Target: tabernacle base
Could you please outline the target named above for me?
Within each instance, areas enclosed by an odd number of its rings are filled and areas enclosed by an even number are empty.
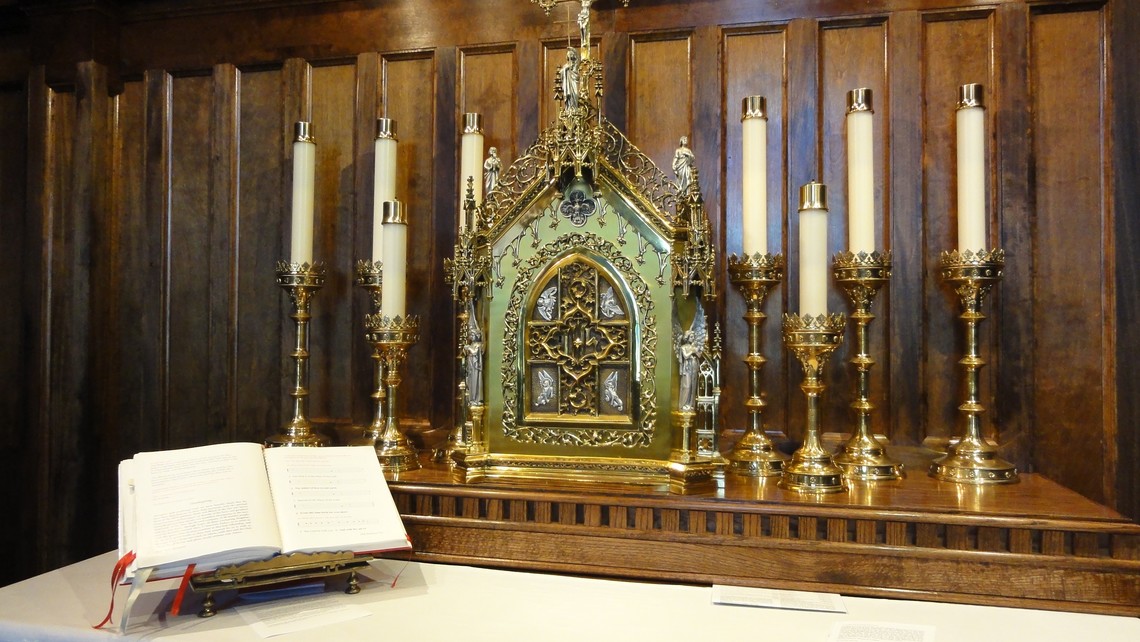
[[[590,484],[514,485],[499,481],[476,484],[454,483],[446,466],[428,464],[422,470],[405,473],[389,483],[414,544],[416,560],[614,577],[744,585],[914,599],[1140,616],[1140,525],[1041,476],[1025,473],[1018,484],[983,487],[942,482],[918,473],[899,481],[854,483],[848,492],[829,495],[802,495],[778,489],[777,480],[726,475],[723,487],[704,495],[678,496],[661,487]]]

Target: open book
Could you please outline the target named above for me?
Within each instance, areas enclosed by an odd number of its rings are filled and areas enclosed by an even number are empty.
[[[182,574],[189,564],[195,564],[194,572],[206,572],[226,565],[267,558],[277,553],[333,551],[377,552],[412,548],[372,447],[294,448],[266,449],[254,443],[230,443],[178,450],[140,453],[119,465],[119,555],[133,551],[137,557],[126,573],[129,579],[137,569],[154,567],[154,578]]]

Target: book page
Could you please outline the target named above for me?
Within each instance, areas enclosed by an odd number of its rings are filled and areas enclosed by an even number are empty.
[[[361,552],[408,548],[407,535],[373,449],[368,446],[351,447],[270,449],[264,453],[280,527],[284,552],[350,551]]]
[[[175,565],[194,560],[202,571],[220,564],[267,556],[280,548],[280,537],[276,526],[260,444],[236,443],[168,451],[140,453],[133,458],[138,567]]]

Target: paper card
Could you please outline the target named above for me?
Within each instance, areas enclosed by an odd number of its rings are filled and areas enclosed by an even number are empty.
[[[305,597],[247,606],[238,606],[234,608],[256,633],[263,638],[321,627],[370,615],[370,611],[360,606],[349,603],[341,593],[331,593],[316,597]]]
[[[935,626],[894,623],[846,621],[834,623],[827,642],[935,642]]]
[[[717,604],[751,606],[769,608],[845,613],[847,612],[840,595],[835,594],[722,585],[712,585],[712,603]]]

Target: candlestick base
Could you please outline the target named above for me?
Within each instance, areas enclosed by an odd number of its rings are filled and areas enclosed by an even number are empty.
[[[930,475],[940,480],[959,483],[982,484],[993,484],[1014,483],[1018,481],[1017,467],[997,456],[997,449],[984,441],[966,437],[957,443],[947,455],[936,460],[931,464]]]
[[[265,438],[263,444],[267,447],[324,447],[330,444],[329,438],[323,435],[312,432],[311,424],[307,423],[303,426],[287,426],[282,433],[275,434]]]
[[[726,458],[728,462],[728,472],[740,475],[758,477],[780,476],[789,458],[789,457],[775,449],[773,442],[764,433],[747,432],[736,444],[731,452]]]
[[[857,435],[841,446],[832,459],[848,479],[863,481],[884,481],[900,479],[904,476],[903,465],[888,457],[880,443],[873,437],[867,438]]]

